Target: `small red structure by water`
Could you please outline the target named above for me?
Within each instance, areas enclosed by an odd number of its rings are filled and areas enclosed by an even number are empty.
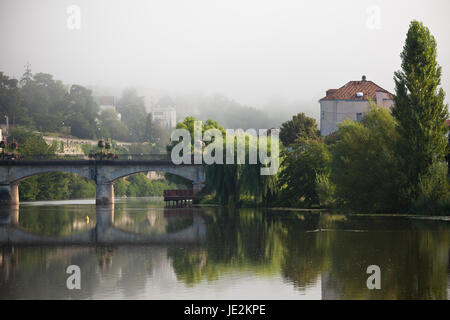
[[[164,200],[167,206],[174,206],[179,207],[190,206],[192,203],[192,201],[197,199],[197,198],[194,194],[192,189],[178,189],[176,190],[164,190]]]

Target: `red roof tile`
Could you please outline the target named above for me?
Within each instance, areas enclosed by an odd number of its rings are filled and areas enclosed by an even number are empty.
[[[327,95],[319,100],[368,100],[369,98],[375,101],[376,99],[376,92],[383,92],[388,94],[388,98],[393,99],[393,95],[391,93],[375,84],[374,82],[366,80],[359,81],[351,81],[342,87],[338,89],[331,89],[327,90]],[[357,94],[358,92],[362,92],[363,96],[358,98]]]

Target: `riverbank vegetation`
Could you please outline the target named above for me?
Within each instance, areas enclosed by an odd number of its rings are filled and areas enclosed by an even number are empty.
[[[402,70],[395,73],[395,104],[391,110],[372,104],[361,122],[346,120],[339,124],[337,131],[326,137],[320,137],[315,120],[301,113],[281,125],[280,138],[282,143],[280,172],[270,179],[270,183],[264,183],[255,175],[251,175],[251,165],[215,165],[213,170],[207,168],[208,178],[214,182],[209,186],[221,204],[221,197],[234,197],[234,204],[242,206],[249,195],[247,188],[241,189],[240,181],[253,181],[250,188],[259,185],[263,195],[271,195],[263,201],[250,193],[260,205],[310,208],[317,207],[366,213],[373,212],[383,212],[387,213],[404,212],[427,214],[448,214],[450,210],[450,192],[446,157],[449,153],[447,138],[448,128],[445,124],[448,114],[448,106],[444,104],[445,93],[440,87],[441,69],[436,60],[437,45],[434,38],[422,23],[413,20],[410,25],[402,55]]]

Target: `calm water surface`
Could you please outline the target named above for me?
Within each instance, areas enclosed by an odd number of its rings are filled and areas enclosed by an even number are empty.
[[[450,218],[426,218],[406,216],[341,215],[335,214],[253,209],[228,210],[215,207],[175,209],[164,209],[161,199],[140,199],[118,200],[114,207],[96,208],[92,200],[24,203],[19,208],[3,209],[0,213],[0,299],[448,299],[450,295],[450,273],[449,260]],[[365,284],[369,275],[365,272],[369,265],[378,265],[381,270],[381,290],[369,290]],[[81,270],[81,290],[69,290],[66,286],[68,265],[78,265]]]

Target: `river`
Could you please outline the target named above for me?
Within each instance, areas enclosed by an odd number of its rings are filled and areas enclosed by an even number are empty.
[[[450,217],[424,217],[401,215],[349,215],[289,210],[245,209],[230,210],[218,207],[186,208],[164,208],[162,200],[157,198],[117,199],[114,207],[96,207],[93,200],[54,201],[21,203],[20,207],[3,209],[0,213],[0,299],[295,299],[450,299],[450,268],[449,263]],[[81,289],[68,289],[67,284],[69,265],[79,266]],[[367,283],[372,274],[367,269],[371,265],[379,266],[379,289],[369,289]]]

